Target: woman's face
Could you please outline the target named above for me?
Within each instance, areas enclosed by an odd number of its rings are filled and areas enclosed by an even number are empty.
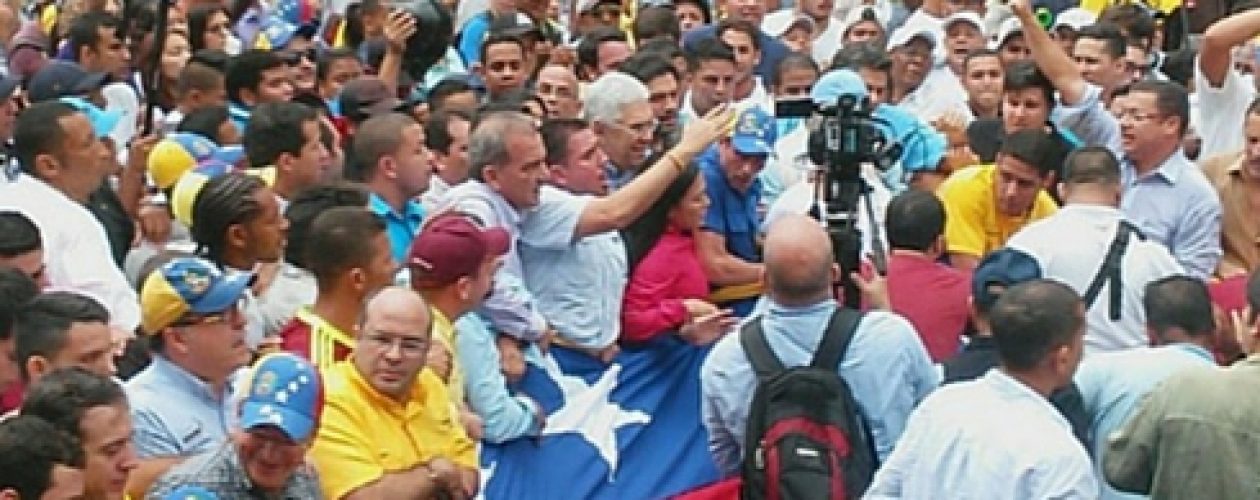
[[[676,4],[675,10],[679,23],[680,30],[684,33],[692,29],[700,26],[704,24],[704,17],[702,12],[696,4],[691,3]]]
[[[700,228],[709,205],[709,200],[706,193],[703,175],[697,175],[694,180],[677,205],[669,211],[669,222],[679,229],[695,231]]]
[[[177,33],[170,33],[167,37],[161,59],[161,76],[169,81],[177,80],[185,65],[191,56],[190,49],[187,39],[184,35]]]
[[[227,39],[230,28],[230,21],[227,15],[221,10],[210,15],[206,23],[205,30],[202,36],[204,47],[208,49],[221,50],[226,50]]]

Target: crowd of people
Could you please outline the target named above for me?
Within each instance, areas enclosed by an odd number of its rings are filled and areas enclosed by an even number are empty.
[[[519,386],[559,348],[606,365],[661,338],[706,354],[693,398],[714,465],[724,478],[737,477],[750,455],[746,429],[758,378],[739,332],[754,323],[785,367],[809,364],[841,304],[860,304],[864,311],[836,371],[851,389],[879,462],[866,498],[1260,498],[1260,426],[1249,410],[1260,408],[1260,54],[1260,11],[1243,4],[1195,29],[1180,3],[782,0],[578,0],[252,1],[40,0],[0,4],[0,149],[5,155],[0,192],[0,499],[202,498],[371,499],[477,497],[485,487],[481,447],[541,437],[551,411]],[[850,221],[860,231],[861,263],[840,265],[830,228],[835,165],[819,165],[819,119],[786,115],[786,100],[833,107],[844,95],[869,105],[888,160],[843,166],[864,192]],[[416,37],[445,30],[439,41],[417,65]]]

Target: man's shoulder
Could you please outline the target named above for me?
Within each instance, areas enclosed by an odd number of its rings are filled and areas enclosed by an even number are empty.
[[[986,191],[991,188],[992,175],[995,167],[991,164],[980,164],[971,166],[955,171],[942,183],[937,192],[938,196],[943,199],[953,196],[968,196],[978,192]]]

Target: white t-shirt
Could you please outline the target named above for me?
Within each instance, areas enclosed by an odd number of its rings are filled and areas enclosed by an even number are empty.
[[[1245,85],[1245,80],[1232,69],[1228,70],[1221,87],[1213,88],[1201,71],[1197,58],[1194,68],[1194,81],[1197,97],[1197,112],[1193,114],[1191,121],[1201,140],[1200,158],[1237,151],[1243,147],[1243,120],[1247,108],[1255,98],[1256,92],[1254,85]]]

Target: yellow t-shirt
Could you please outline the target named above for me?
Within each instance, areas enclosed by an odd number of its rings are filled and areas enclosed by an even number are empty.
[[[450,354],[450,371],[449,378],[446,382],[447,388],[451,401],[457,408],[463,405],[464,399],[464,377],[457,353],[455,340],[456,330],[448,318],[438,309],[431,307],[431,313],[433,320],[433,338]]]
[[[945,238],[948,252],[973,256],[979,258],[1001,247],[1016,232],[1031,222],[1050,216],[1057,211],[1057,205],[1043,189],[1039,192],[1029,213],[1024,216],[1009,216],[1000,214],[997,208],[995,187],[996,165],[980,165],[965,168],[954,173],[938,188],[937,193],[946,210]]]
[[[343,361],[323,372],[325,388],[325,402],[318,432],[310,454],[320,472],[321,488],[326,498],[337,499],[390,473],[406,471],[437,457],[444,457],[460,467],[478,468],[476,447],[453,414],[445,386],[431,370],[423,369],[406,401],[400,402],[379,393],[366,381],[350,361]]]

